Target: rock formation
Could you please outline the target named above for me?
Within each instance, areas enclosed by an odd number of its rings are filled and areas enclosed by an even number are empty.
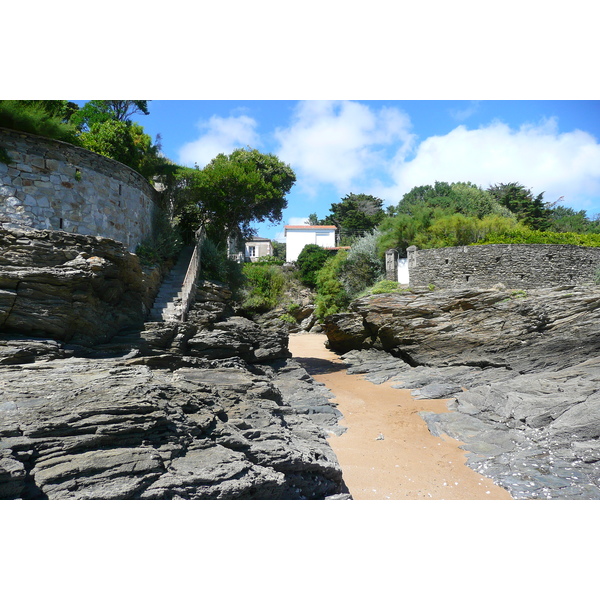
[[[375,383],[392,380],[394,387],[413,389],[414,398],[451,398],[451,412],[442,414],[421,413],[434,435],[446,434],[464,442],[470,467],[493,478],[516,498],[600,498],[600,287],[569,287],[529,290],[454,290],[373,296],[356,301],[349,312],[326,318],[325,328],[331,348],[341,352],[350,372],[361,373]]]
[[[257,324],[231,313],[228,289],[214,282],[202,282],[186,323],[141,323],[149,287],[136,259],[113,241],[56,232],[15,232],[4,232],[0,262],[0,316],[0,499],[349,499],[338,462],[325,438],[330,433],[340,433],[338,412],[330,401],[331,395],[290,358],[285,332],[261,329]]]

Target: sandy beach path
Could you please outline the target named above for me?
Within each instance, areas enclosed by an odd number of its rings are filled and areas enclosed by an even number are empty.
[[[424,421],[419,415],[419,411],[448,412],[445,400],[414,400],[409,390],[392,389],[390,382],[379,385],[373,384],[358,375],[349,375],[337,355],[325,348],[326,336],[321,334],[290,334],[289,350],[315,380],[321,382],[336,395],[334,401],[344,416],[340,424],[349,429],[341,436],[331,436],[328,440],[338,458],[346,484],[354,500],[399,499],[498,500],[511,498],[508,492],[466,466],[465,453],[459,447],[461,443],[446,436],[442,438],[431,435]]]

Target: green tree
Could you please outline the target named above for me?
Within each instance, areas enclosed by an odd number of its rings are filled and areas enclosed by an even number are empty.
[[[158,166],[163,160],[159,157],[158,147],[152,144],[150,136],[144,133],[143,128],[136,123],[130,123],[111,119],[103,122],[97,122],[92,125],[89,131],[83,132],[80,136],[81,144],[87,149],[120,162],[139,172],[147,177],[151,177],[157,170]]]
[[[345,245],[367,233],[372,232],[382,220],[386,214],[382,207],[383,200],[371,195],[351,193],[342,198],[341,202],[332,204],[328,215],[322,221],[310,224],[335,225],[340,233],[340,244]],[[309,221],[316,216],[310,214]]]
[[[600,220],[588,218],[585,210],[576,211],[569,207],[557,206],[551,209],[549,217],[549,230],[557,232],[594,233],[600,233]]]
[[[286,257],[286,244],[274,240],[272,241],[273,247],[273,256],[278,259],[283,260],[285,263]]]
[[[143,100],[92,100],[85,104],[70,117],[70,121],[82,131],[90,131],[95,124],[103,123],[107,121],[114,120],[124,122],[131,122],[131,117],[136,114],[141,114],[148,115],[148,101]]]
[[[516,182],[505,184],[496,184],[488,188],[488,192],[503,206],[509,209],[512,213],[516,215],[520,222],[533,229],[538,230],[546,230],[550,225],[551,210],[547,207],[543,201],[543,192],[534,197],[529,189]]]
[[[251,222],[266,222],[277,223],[281,221],[283,209],[287,207],[286,195],[297,180],[293,170],[272,154],[263,154],[254,149],[237,149],[229,155],[220,154],[201,170],[197,169],[182,168],[178,175],[174,201],[175,212],[186,231],[194,231],[201,225],[210,237],[216,240],[226,239],[228,235],[236,235],[245,240],[257,233]]]
[[[316,244],[306,244],[296,260],[296,264],[300,281],[307,286],[314,288],[316,284],[316,279],[318,271],[322,268],[325,263],[330,256],[330,252]]]

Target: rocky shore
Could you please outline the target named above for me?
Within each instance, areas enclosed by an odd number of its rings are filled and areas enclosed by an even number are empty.
[[[452,411],[444,414],[421,413],[433,434],[459,438],[468,454],[468,465],[508,490],[515,499],[600,499],[600,289],[596,287],[567,287],[531,290],[454,290],[374,296],[356,301],[349,312],[329,317],[325,324],[329,347],[340,353],[350,372],[360,373],[373,382],[395,381],[394,386],[411,389],[415,398],[449,398]]]
[[[231,314],[228,289],[216,282],[203,281],[186,323],[143,322],[144,302],[148,286],[136,257],[114,241],[57,232],[7,232],[0,241],[4,250],[0,264],[0,392],[0,499],[349,499],[338,462],[326,439],[328,434],[341,432],[330,392],[315,382],[289,354],[287,332],[262,329],[251,321]],[[69,296],[79,294],[69,310]]]

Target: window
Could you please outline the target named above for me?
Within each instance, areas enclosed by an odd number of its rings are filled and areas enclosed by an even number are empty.
[[[247,251],[249,257],[255,257],[256,255],[256,247],[254,246],[248,246]]]

